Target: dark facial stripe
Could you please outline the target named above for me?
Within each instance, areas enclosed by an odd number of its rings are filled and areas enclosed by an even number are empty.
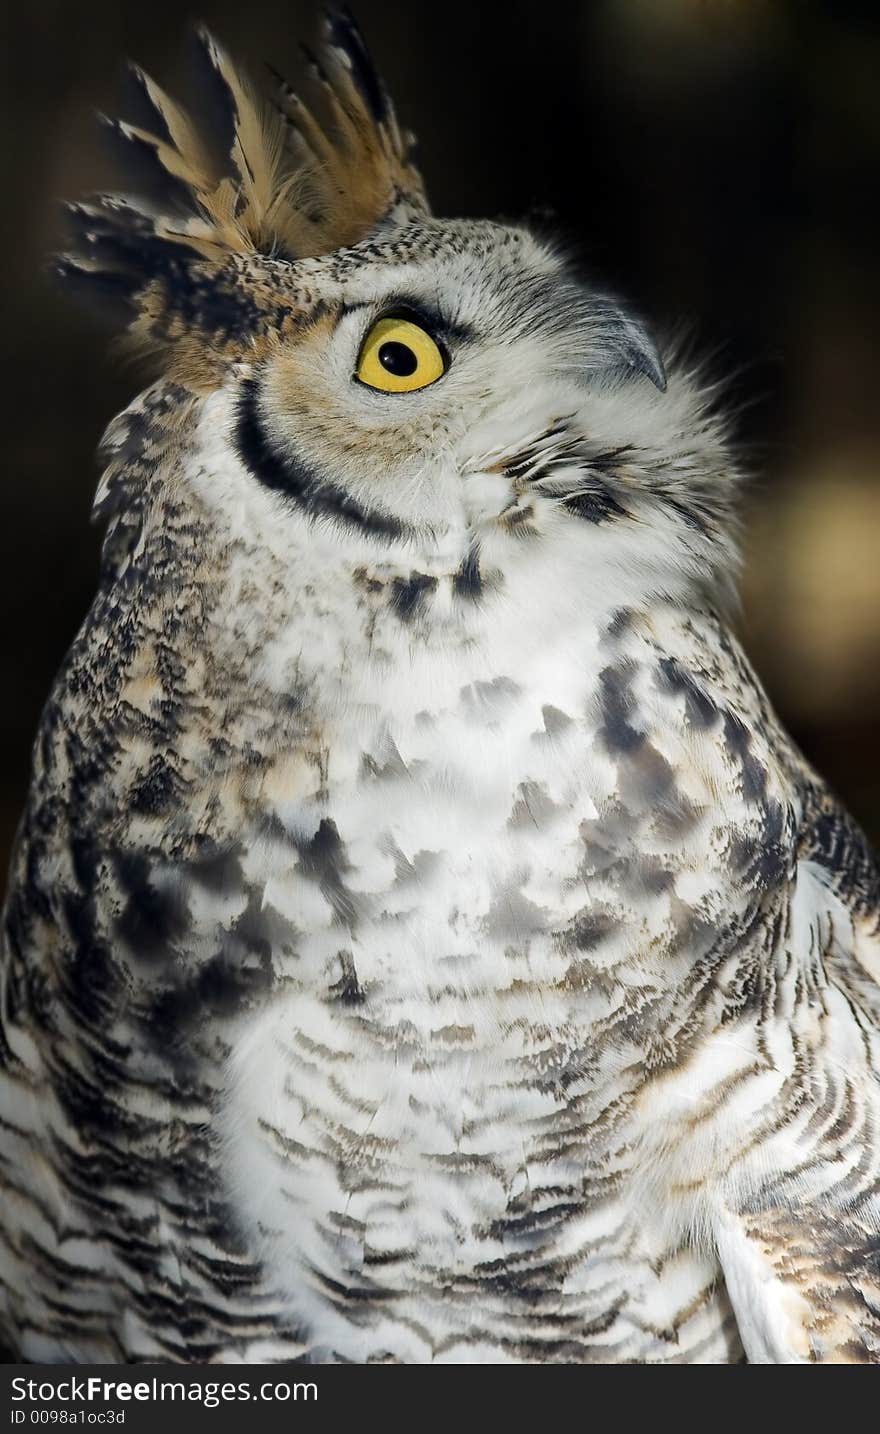
[[[378,538],[399,539],[410,535],[404,525],[394,517],[364,507],[342,490],[324,482],[306,465],[279,453],[273,446],[261,423],[259,409],[260,387],[254,378],[243,381],[238,407],[236,445],[242,461],[255,478],[268,487],[285,495],[313,517],[327,517]]]

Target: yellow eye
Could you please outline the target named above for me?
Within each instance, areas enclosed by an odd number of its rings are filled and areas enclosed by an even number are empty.
[[[361,382],[372,388],[391,393],[410,392],[427,387],[442,376],[446,367],[441,351],[428,333],[416,323],[404,318],[387,317],[379,320],[367,334],[358,359],[356,375]]]

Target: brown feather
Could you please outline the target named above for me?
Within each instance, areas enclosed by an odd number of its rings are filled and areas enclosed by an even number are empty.
[[[423,183],[410,157],[409,137],[402,137],[392,107],[350,17],[332,12],[324,21],[320,49],[313,66],[322,119],[279,79],[275,110],[259,96],[211,35],[202,29],[198,36],[222,105],[215,123],[222,126],[224,107],[230,124],[226,140],[202,131],[194,118],[136,66],[132,70],[146,123],[106,122],[112,135],[142,167],[150,200],[103,197],[90,206],[71,206],[71,217],[77,231],[78,251],[65,257],[63,270],[80,276],[104,271],[129,282],[132,302],[148,293],[151,314],[160,294],[183,282],[181,250],[199,264],[199,283],[205,282],[202,266],[260,254],[295,260],[355,244],[383,224],[399,224],[428,212]],[[162,243],[170,247],[163,259]]]

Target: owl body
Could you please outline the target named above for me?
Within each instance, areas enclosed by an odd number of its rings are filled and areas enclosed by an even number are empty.
[[[430,219],[392,112],[348,20],[330,19],[325,64],[336,89],[337,160],[295,97],[284,95],[302,147],[322,154],[292,216],[261,193],[251,101],[212,43],[207,55],[230,92],[238,199],[207,183],[208,161],[153,82],[142,82],[178,158],[189,155],[195,214],[170,222],[110,200],[83,212],[81,273],[134,284],[135,335],[162,347],[168,372],[110,426],[97,508],[108,526],[100,591],[45,710],[5,914],[0,1154],[5,1209],[0,1324],[25,1359],[499,1363],[877,1361],[878,876],[865,840],[790,744],[727,625],[736,550],[730,520],[735,474],[721,424],[688,372],[665,370],[643,327],[522,228]]]

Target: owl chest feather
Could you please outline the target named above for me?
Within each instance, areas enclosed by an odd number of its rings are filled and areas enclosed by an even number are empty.
[[[709,641],[693,629],[686,665],[659,623],[610,611],[568,632],[537,590],[497,627],[415,629],[388,592],[319,584],[315,572],[309,606],[290,634],[267,620],[248,663],[272,689],[222,683],[204,661],[165,668],[140,644],[114,726],[100,731],[124,820],[45,850],[45,892],[90,883],[91,902],[67,900],[64,929],[118,963],[73,993],[113,1051],[137,1052],[95,1088],[88,1114],[101,1132],[123,1107],[173,1115],[186,1198],[217,1201],[216,1221],[258,1274],[259,1299],[270,1298],[317,1358],[432,1360],[638,1359],[688,1351],[726,1359],[729,1324],[712,1259],[687,1250],[654,1166],[670,1130],[668,1098],[644,1104],[663,1075],[685,1071],[685,1106],[724,1075],[709,1056],[688,1085],[688,1060],[743,993],[741,938],[760,956],[756,912],[783,864],[787,820],[769,749],[740,720],[736,680],[713,669]],[[239,652],[256,628],[238,608],[234,625],[215,636]],[[167,818],[176,781],[191,799]],[[181,764],[173,773],[155,762],[171,746]],[[211,1131],[210,1147],[189,1138],[192,1122]],[[141,667],[153,674],[147,693],[133,682]]]
[[[692,876],[718,839],[718,817],[690,813],[707,775],[624,728],[653,719],[615,689],[614,661],[598,642],[575,663],[537,661],[530,677],[517,679],[489,662],[478,677],[469,663],[433,704],[415,672],[397,721],[357,719],[328,747],[319,786],[302,797],[288,791],[277,801],[275,838],[250,854],[264,906],[296,933],[269,1006],[242,1023],[234,1040],[223,1117],[227,1177],[239,1211],[322,1346],[362,1359],[386,1346],[407,1359],[427,1357],[419,1338],[405,1331],[421,1290],[436,1341],[459,1349],[470,1290],[487,1302],[486,1321],[513,1343],[527,1337],[523,1296],[531,1297],[532,1325],[547,1330],[545,1306],[564,1309],[578,1337],[616,1300],[665,1304],[650,1270],[665,1237],[637,1215],[638,1099],[684,1005],[675,985],[687,968],[686,918],[706,897]],[[386,1317],[352,1322],[352,1301],[387,1309]],[[707,1273],[698,1262],[684,1281],[691,1293]],[[599,669],[612,696],[596,704]],[[632,683],[646,679],[622,664]],[[605,1250],[597,1267],[586,1254]]]

